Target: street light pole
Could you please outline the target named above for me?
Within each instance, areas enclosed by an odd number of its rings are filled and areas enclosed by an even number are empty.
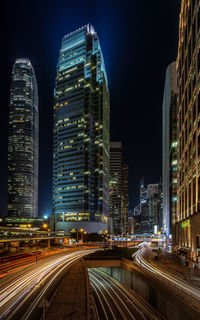
[[[87,233],[87,231],[84,231],[85,236]],[[84,238],[83,237],[83,239],[84,239]]]

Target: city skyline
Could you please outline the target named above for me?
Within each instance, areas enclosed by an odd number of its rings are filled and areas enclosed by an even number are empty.
[[[141,176],[145,176],[147,184],[158,181],[161,174],[161,109],[165,67],[176,58],[178,30],[177,24],[179,9],[178,1],[171,1],[166,5],[153,5],[148,3],[134,4],[127,3],[122,11],[120,6],[115,6],[114,12],[111,2],[106,8],[103,2],[101,9],[96,3],[92,8],[87,1],[84,7],[80,4],[76,22],[72,19],[59,19],[58,25],[49,20],[49,16],[43,13],[46,7],[42,5],[38,19],[37,32],[33,32],[31,20],[26,17],[26,28],[23,27],[23,23],[16,23],[16,17],[24,16],[25,8],[22,3],[18,6],[12,5],[9,9],[4,5],[4,10],[11,15],[10,23],[7,27],[7,34],[4,40],[7,44],[2,54],[2,69],[4,81],[2,84],[4,105],[8,106],[9,93],[7,87],[10,82],[9,71],[16,56],[26,56],[31,60],[38,78],[41,108],[40,113],[40,150],[39,199],[39,214],[51,213],[51,169],[52,165],[50,157],[46,158],[46,154],[51,154],[52,150],[51,144],[52,138],[52,116],[51,107],[53,103],[53,92],[57,55],[60,45],[60,40],[64,34],[76,29],[81,25],[91,22],[99,32],[107,70],[111,95],[111,139],[115,141],[121,140],[124,145],[126,161],[130,168],[130,207],[137,203],[139,183]],[[8,110],[4,108],[1,119],[1,147],[3,154],[1,160],[1,171],[2,183],[0,187],[0,211],[6,212],[7,196],[7,158],[5,154],[7,147],[7,139],[4,134],[8,115]],[[55,16],[61,18],[66,7],[63,2],[60,7],[50,4],[48,10],[49,14],[55,12]],[[134,62],[130,66],[130,70],[117,62],[127,60]],[[146,28],[141,21],[150,20],[148,30],[150,37],[146,37]],[[37,12],[38,4],[30,4],[34,16]],[[112,20],[104,15],[104,8],[108,10],[108,15],[112,10]],[[168,37],[173,38],[170,48],[164,39]],[[146,68],[148,76],[145,80],[141,74]],[[154,87],[153,82],[158,86],[157,92],[151,96]],[[148,160],[149,146],[152,142],[151,158]],[[155,121],[159,124],[157,128],[152,126],[151,121]],[[126,43],[129,44],[129,51],[124,50]],[[144,165],[147,159],[151,170]],[[130,33],[135,41],[129,41]],[[145,97],[141,91],[143,87],[146,92]],[[142,119],[140,128],[137,118]],[[162,27],[158,31],[157,24],[160,23]],[[123,81],[121,75],[127,78],[127,82]],[[75,6],[71,5],[71,10],[75,12]],[[134,96],[132,96],[132,83],[134,88]],[[157,18],[152,20],[149,13]],[[141,112],[141,102],[145,113]],[[145,58],[147,51],[149,63]],[[157,68],[152,67],[157,61]],[[127,92],[124,97],[122,91]],[[134,152],[127,152],[134,148]],[[125,19],[127,14],[130,19]],[[137,152],[138,159],[134,156]],[[7,24],[7,20],[1,23]],[[145,101],[141,101],[142,95]],[[154,81],[150,80],[153,75]],[[135,17],[133,22],[131,16]],[[146,39],[144,44],[142,38]]]
[[[127,0],[93,1],[88,0],[58,1],[21,0],[0,4],[4,16],[0,21],[3,45],[0,54],[1,86],[0,149],[0,318],[14,320],[54,319],[63,320],[137,320],[195,320],[200,319],[200,0],[134,1]]]

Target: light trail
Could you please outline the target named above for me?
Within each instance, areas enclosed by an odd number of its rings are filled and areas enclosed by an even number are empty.
[[[136,320],[136,319],[132,314],[127,306],[116,291],[116,290],[113,289],[113,284],[102,276],[99,276],[99,274],[94,272],[95,271],[90,271],[91,279],[93,279],[93,283],[95,282],[99,284],[99,286],[101,289],[102,291],[102,285],[105,292],[106,291],[109,296],[113,302],[115,306],[118,310],[122,317],[122,319],[127,319],[127,320],[131,319]],[[129,317],[127,317],[120,306],[119,301],[129,315]]]
[[[102,276],[108,281],[109,278],[111,282],[115,287],[115,290],[119,290],[119,288],[126,299],[127,302],[128,300],[140,314],[143,318],[141,319],[146,319],[159,320],[165,320],[165,318],[161,315],[142,298],[126,285],[121,283],[117,280],[110,276],[96,269],[94,270],[97,272]]]
[[[37,295],[36,299],[32,302],[28,309],[23,318],[27,320],[32,311],[43,295],[46,291],[52,284],[58,275],[67,267],[78,259],[82,258],[83,256],[95,251],[95,250],[80,250],[61,257],[52,257],[50,261],[41,261],[44,263],[35,264],[31,271],[27,270],[24,274],[20,274],[12,283],[8,283],[1,288],[0,293],[0,311],[1,315],[0,319],[11,319],[13,314],[30,298],[34,291],[38,290],[38,286],[41,286],[41,292]],[[43,289],[42,286],[47,279],[50,279],[45,285]]]
[[[184,280],[180,280],[174,277],[173,276],[166,272],[162,271],[154,266],[153,266],[145,260],[142,256],[145,250],[144,246],[142,249],[143,250],[138,250],[135,256],[135,259],[138,265],[142,267],[145,270],[151,273],[162,280],[167,280],[168,284],[170,284],[177,288],[183,292],[190,295],[191,297],[192,295],[195,299],[200,300],[200,292],[199,288],[195,288],[195,287],[189,284]]]
[[[104,303],[104,308],[107,304],[111,308],[113,307],[106,298],[104,293],[108,294],[109,300],[113,302],[114,308],[112,314],[112,319],[110,317],[109,320],[118,319],[122,319],[153,320],[165,320],[165,318],[161,315],[148,304],[144,299],[139,296],[132,290],[115,279],[108,275],[102,272],[97,269],[90,269],[89,274],[91,282],[92,289],[98,291],[97,297],[100,303],[100,304]],[[116,309],[119,316],[116,317],[113,313],[117,314],[116,313]],[[102,302],[100,295],[104,296]],[[120,312],[119,308],[124,310]],[[109,311],[107,307],[107,315]]]
[[[118,320],[117,319],[114,314],[112,309],[111,308],[103,292],[104,291],[106,292],[114,304],[116,308],[119,312],[122,317],[122,319],[126,320],[126,319],[128,320],[118,303],[118,302],[111,293],[112,290],[109,291],[105,286],[102,291],[102,287],[103,283],[97,279],[99,278],[97,277],[91,272],[90,276],[91,278],[91,282],[93,287],[96,286],[101,294],[104,298],[104,302],[107,304],[108,308],[110,311],[114,320]],[[115,294],[119,300],[119,301],[123,303],[123,302],[117,294],[115,292]],[[108,318],[107,314],[106,313],[106,318]],[[126,307],[125,304],[124,306]],[[104,312],[105,314],[105,309]],[[134,317],[133,319],[135,319]]]
[[[114,320],[116,320],[116,319],[112,310],[110,307],[106,298],[102,291],[101,292],[95,282],[94,280],[93,282],[91,278],[91,285],[98,298],[99,301],[104,314],[104,318],[107,320],[109,320],[105,307],[106,304],[107,306],[110,311],[112,315]],[[99,320],[100,318],[98,311],[97,310],[98,316]],[[100,296],[100,294],[103,298],[103,302]],[[99,294],[98,292],[99,290]]]
[[[3,265],[0,266],[0,276],[6,272],[6,273],[15,268],[23,266],[26,266],[35,262],[36,261],[36,257],[32,256],[22,259],[14,261],[8,263],[8,262],[3,264]]]

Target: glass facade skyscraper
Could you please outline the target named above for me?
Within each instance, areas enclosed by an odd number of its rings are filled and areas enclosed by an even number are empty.
[[[63,37],[57,69],[54,111],[53,154],[53,212],[55,216],[56,229],[59,230],[69,231],[73,228],[78,230],[81,228],[88,232],[94,232],[105,231],[107,228],[107,219],[109,211],[109,120],[110,116],[109,95],[106,73],[102,54],[98,37],[92,26],[89,24]]]
[[[123,187],[122,180],[122,167],[123,163],[122,148],[122,143],[120,142],[115,142],[111,141],[110,146],[110,212],[109,212],[112,223],[112,226],[109,231],[111,232],[111,229],[115,235],[118,235],[123,233],[123,206],[122,185]]]
[[[177,169],[178,165],[177,156],[177,95],[177,81],[176,66],[176,62],[172,62],[168,67],[166,71],[165,82],[164,94],[163,101],[163,131],[162,135],[163,145],[163,156],[162,160],[163,178],[163,232],[165,232],[167,236],[174,234],[175,222],[177,203]]]
[[[114,233],[115,235],[120,234],[126,234],[128,226],[128,169],[128,165],[124,163],[122,143],[118,142],[111,141],[110,144],[110,207],[109,218],[110,216],[109,231],[110,233]]]
[[[11,79],[10,97],[9,118],[8,151],[8,216],[25,217],[37,217],[38,213],[38,134],[39,128],[38,105],[38,93],[36,77],[32,65],[28,59],[17,59],[13,67]]]

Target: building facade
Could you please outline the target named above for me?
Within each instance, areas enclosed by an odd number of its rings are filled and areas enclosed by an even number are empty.
[[[93,27],[89,24],[67,35],[63,38],[58,62],[55,93],[53,141],[53,211],[55,218],[55,225],[57,230],[69,231],[73,229],[80,230],[80,228],[88,232],[104,232],[107,228],[107,221],[109,213],[109,130],[110,113],[109,96],[107,79],[103,57],[98,36]]]
[[[157,184],[150,184],[147,186],[148,194],[148,199],[149,215],[149,219],[151,223],[150,225],[151,231],[152,232],[157,233],[158,231],[160,232],[162,231],[162,227],[163,209],[163,187],[161,183]]]
[[[200,86],[199,82],[200,62],[200,49],[199,45],[200,25],[200,1],[190,0],[182,0],[179,25],[179,39],[177,63],[178,103],[178,112],[177,116],[178,128],[178,163],[177,182],[178,180],[176,227],[176,248],[182,248],[187,251],[188,255],[195,259],[199,253],[200,247],[200,157]]]
[[[123,158],[123,150],[121,142],[110,142],[110,218],[112,225],[109,229],[115,234],[123,234],[127,233],[128,229],[128,165],[124,163]]]
[[[123,220],[123,234],[128,233],[128,227],[129,209],[129,169],[127,164],[125,163],[123,163],[122,170],[122,202]]]
[[[110,142],[110,208],[109,212],[112,223],[112,229],[114,234],[121,234],[123,231],[123,222],[122,201],[122,160],[123,162],[122,155],[122,143],[120,142]]]
[[[162,231],[162,227],[163,205],[163,200],[162,185],[161,183],[157,184],[149,184],[146,189],[142,180],[140,188],[140,202],[138,206],[134,210],[134,231],[136,234],[151,233],[157,233],[158,231]]]
[[[9,116],[8,150],[8,216],[17,217],[37,217],[38,213],[38,147],[39,127],[38,104],[38,93],[36,77],[32,65],[28,59],[17,59],[13,67],[11,79],[10,97]]]
[[[177,142],[177,83],[176,66],[176,62],[172,62],[168,67],[166,71],[162,114],[163,116],[162,122],[163,122],[162,129],[163,127],[162,140],[163,156],[162,160],[163,178],[163,217],[162,221],[163,231],[168,237],[173,234],[175,236],[174,232],[175,224],[175,220],[177,205]]]

